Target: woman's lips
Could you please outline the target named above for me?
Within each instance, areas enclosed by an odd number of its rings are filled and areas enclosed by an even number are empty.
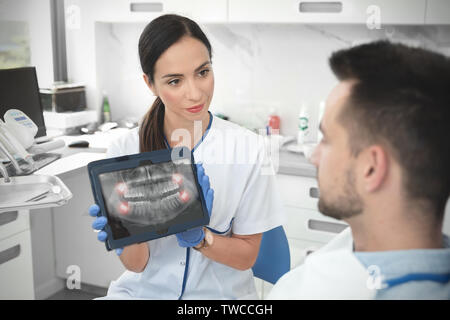
[[[186,109],[190,112],[193,113],[197,113],[201,111],[203,109],[204,105],[204,104],[196,106]]]

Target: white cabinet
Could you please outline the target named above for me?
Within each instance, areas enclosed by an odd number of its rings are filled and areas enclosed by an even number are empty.
[[[227,22],[227,0],[192,0],[188,1],[184,0],[166,0],[164,1],[155,1],[157,2],[161,2],[165,13],[176,13],[187,16],[193,19],[198,22],[202,23],[209,22]]]
[[[320,213],[317,208],[318,198],[318,187],[316,179],[308,177],[279,174],[276,177],[277,181],[278,191],[281,197],[287,218],[287,222],[283,226],[287,236],[289,244],[291,260],[291,269],[303,263],[306,257],[311,253],[317,250],[329,241],[348,226],[345,222],[336,220],[325,216]],[[259,280],[255,282],[257,286],[257,291],[261,298],[265,298],[273,286],[269,283]]]
[[[29,215],[29,210],[20,210],[18,211],[14,211],[4,212],[0,213],[0,240],[7,238],[15,234],[29,229],[30,228]]]
[[[325,243],[329,242],[334,236],[344,230],[348,225],[344,222],[327,217],[316,211],[304,209],[305,208],[285,206],[285,210],[288,215],[288,223],[284,226],[288,239],[295,239]]]
[[[92,20],[103,22],[148,22],[160,15],[168,13],[174,13],[187,16],[200,23],[223,23],[227,22],[252,23],[336,23],[363,24],[370,23],[378,16],[382,24],[416,25],[429,24],[450,24],[450,0],[343,0],[335,1],[311,0],[269,0],[265,1],[255,0],[188,0],[157,0],[153,1],[143,0],[66,0],[66,20],[70,21],[72,14],[78,11],[82,21]],[[73,11],[73,7],[79,8]]]
[[[34,299],[34,284],[33,271],[29,217],[29,211],[24,210],[0,213],[0,300],[7,299]]]
[[[184,15],[189,17],[200,23],[207,22],[226,22],[227,18],[227,0],[216,0],[212,1],[206,0],[192,0],[188,1],[180,0],[158,0],[154,1],[132,0],[86,0],[82,1],[72,0],[65,1],[66,15],[72,16],[68,20],[74,18],[73,15],[79,15],[84,22],[90,20],[102,22],[143,22],[147,23],[158,16],[167,13],[174,13]]]
[[[66,186],[72,191],[73,197],[69,203],[62,207],[52,208],[53,213],[56,260],[56,272],[58,277],[67,278],[70,274],[70,270],[75,268],[80,271],[80,282],[106,288],[112,280],[116,280],[125,270],[125,269],[114,251],[108,252],[104,244],[97,240],[97,235],[93,230],[91,225],[94,219],[88,213],[88,208],[94,202],[86,167],[70,172],[70,175],[61,177]]]
[[[248,0],[244,1],[238,0],[229,0],[229,22],[247,22],[262,23],[266,22],[275,23],[293,23],[297,22],[306,23],[360,23],[365,24],[378,14],[381,20],[381,24],[423,24],[426,2],[426,0],[353,0],[325,1],[311,0],[307,1],[295,0],[274,0],[268,1]]]
[[[450,24],[450,0],[427,0],[427,3],[425,19],[425,24]]]
[[[348,225],[342,221],[327,217],[320,213],[317,208],[319,193],[317,182],[315,178],[278,174],[277,177],[277,182],[279,190],[288,219],[284,227],[287,237],[290,242],[294,243],[296,247],[306,248],[310,246],[315,248],[328,242],[336,235],[345,229]]]
[[[318,187],[317,182],[315,178],[295,176],[290,175],[278,174],[277,177],[277,183],[280,190],[279,193],[282,199],[284,205],[309,209],[317,211],[318,193]]]

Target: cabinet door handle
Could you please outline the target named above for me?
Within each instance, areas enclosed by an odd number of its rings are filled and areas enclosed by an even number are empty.
[[[299,4],[299,12],[302,13],[338,13],[342,12],[343,5],[341,1],[317,2],[301,1]]]
[[[5,212],[0,214],[0,226],[1,226],[14,221],[17,220],[18,216],[18,212],[16,211],[8,211],[10,212]]]
[[[0,265],[17,257],[20,255],[20,244],[16,245],[15,246],[1,252],[0,253]]]
[[[161,2],[131,2],[130,5],[130,11],[133,12],[163,12],[163,3]]]
[[[308,228],[311,230],[326,232],[331,233],[339,233],[348,227],[348,225],[337,223],[322,221],[313,219],[309,219],[308,222]]]
[[[319,189],[315,187],[311,187],[309,190],[309,196],[313,198],[319,198],[320,195],[319,190]]]

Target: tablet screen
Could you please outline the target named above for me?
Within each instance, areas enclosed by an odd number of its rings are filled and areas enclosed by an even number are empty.
[[[203,218],[202,207],[192,166],[181,159],[180,161],[145,164],[134,168],[98,174],[107,215],[114,240],[147,232],[159,231],[163,232],[173,225]]]

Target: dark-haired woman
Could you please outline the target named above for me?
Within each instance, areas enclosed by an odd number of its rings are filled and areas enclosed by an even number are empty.
[[[144,80],[157,99],[143,119],[140,128],[130,132],[114,143],[107,151],[110,157],[168,148],[183,145],[191,148],[196,162],[201,162],[214,192],[214,203],[208,228],[191,230],[183,233],[125,247],[119,257],[128,270],[117,280],[112,282],[108,291],[108,298],[187,299],[253,299],[257,298],[251,267],[257,259],[262,233],[280,225],[284,222],[280,203],[276,193],[273,172],[268,164],[263,141],[255,134],[236,125],[213,116],[208,110],[213,96],[214,80],[211,58],[211,46],[206,36],[194,21],[177,15],[164,15],[150,22],[142,32],[139,42],[139,53]]]

